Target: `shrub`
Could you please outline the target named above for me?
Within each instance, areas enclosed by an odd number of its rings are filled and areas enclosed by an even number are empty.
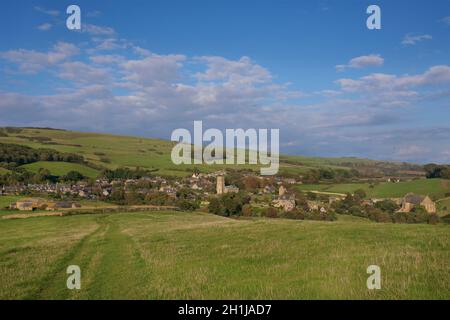
[[[252,216],[253,214],[252,206],[249,204],[245,204],[242,208],[242,215],[248,217]]]
[[[428,224],[432,224],[433,225],[438,223],[439,221],[439,216],[435,214],[430,214],[428,218]]]
[[[265,216],[269,218],[278,218],[278,213],[277,209],[273,208],[274,207],[268,207],[266,211]]]
[[[381,209],[375,208],[371,208],[368,211],[367,215],[370,220],[377,222],[384,223],[388,222],[392,222],[392,220],[390,214],[387,212],[382,211]]]
[[[281,216],[286,219],[303,220],[305,219],[305,215],[304,212],[298,209],[293,209],[293,210],[288,212],[284,212]]]
[[[69,171],[63,178],[63,180],[68,181],[77,182],[75,181],[80,181],[86,178],[80,173],[77,171]]]
[[[188,211],[192,211],[197,210],[200,206],[198,201],[192,200],[183,199],[179,199],[176,203],[176,204],[181,210]]]
[[[215,197],[210,200],[210,204],[207,210],[211,213],[224,216],[238,215],[242,215],[242,209],[244,205],[249,203],[250,199],[249,197],[241,193],[227,193],[219,197]]]
[[[359,189],[355,191],[354,194],[354,195],[360,199],[364,199],[367,195],[365,191],[363,189]]]
[[[394,201],[390,200],[384,200],[379,202],[378,201],[375,205],[375,208],[381,209],[383,211],[387,212],[392,213],[396,212],[399,208],[399,207]]]

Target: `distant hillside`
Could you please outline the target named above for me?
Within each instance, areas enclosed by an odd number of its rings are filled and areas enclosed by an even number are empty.
[[[190,174],[196,168],[204,172],[211,172],[230,167],[234,168],[258,170],[259,166],[251,165],[216,165],[212,166],[204,165],[183,165],[177,166],[173,164],[170,158],[171,151],[175,143],[169,141],[139,137],[79,132],[48,128],[0,128],[0,143],[18,144],[35,148],[53,149],[62,153],[68,153],[83,156],[85,162],[97,171],[102,168],[114,169],[120,167],[140,167],[162,175],[169,175],[184,176]],[[280,158],[280,174],[302,174],[312,169],[337,169],[344,170],[355,169],[363,173],[373,175],[385,175],[402,176],[409,175],[416,176],[424,174],[421,166],[410,164],[387,162],[353,158],[321,158],[297,156],[282,156]],[[90,177],[96,173],[89,168],[82,168]],[[38,170],[39,164],[35,163],[27,166],[34,171]],[[71,167],[59,165],[57,167],[58,173],[63,173],[65,168]],[[48,163],[44,163],[42,167],[52,169]]]

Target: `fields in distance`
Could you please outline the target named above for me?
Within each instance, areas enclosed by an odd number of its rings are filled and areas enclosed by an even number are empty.
[[[84,156],[84,160],[98,168],[115,169],[119,167],[142,168],[152,171],[159,175],[186,176],[191,174],[195,168],[203,172],[212,172],[226,168],[243,168],[259,170],[259,165],[174,165],[171,160],[171,152],[175,143],[166,140],[128,136],[123,136],[108,134],[80,132],[54,129],[32,128],[13,128],[9,129],[1,129],[4,135],[0,135],[0,143],[18,144],[36,148],[47,148],[67,153],[73,153]],[[379,172],[384,170],[401,174],[408,171],[417,177],[423,174],[422,166],[347,157],[337,158],[327,158],[296,156],[280,155],[280,173],[303,174],[311,169],[336,169],[349,170],[354,167],[365,168]],[[0,174],[6,173],[1,171]]]
[[[416,180],[406,181],[396,183],[390,182],[381,182],[372,185],[368,183],[353,183],[331,184],[311,184],[299,185],[297,189],[304,191],[316,191],[336,193],[353,193],[357,190],[360,189],[364,190],[369,198],[399,198],[410,192],[424,195],[428,195],[437,199],[444,198],[446,193],[450,193],[450,180],[442,179],[420,179]]]
[[[66,175],[69,171],[76,171],[82,174],[87,177],[93,178],[98,177],[99,171],[81,164],[74,163],[62,162],[39,161],[31,164],[23,165],[22,167],[33,173],[37,173],[41,168],[49,170],[52,175],[58,176],[62,176]]]

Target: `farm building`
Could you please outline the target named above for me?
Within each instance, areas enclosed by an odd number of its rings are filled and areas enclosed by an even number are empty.
[[[16,209],[22,211],[46,210],[53,210],[67,208],[77,208],[82,207],[78,204],[73,202],[65,201],[61,201],[57,202],[53,201],[48,201],[43,199],[35,198],[29,198],[27,199],[23,199],[16,202],[10,205],[10,209]]]
[[[412,193],[409,193],[402,199],[401,204],[401,208],[398,212],[410,212],[414,207],[419,205],[423,206],[428,213],[436,213],[436,204],[431,200],[429,196],[426,196],[416,195]]]
[[[30,198],[28,199],[24,199],[20,200],[15,203],[11,204],[10,207],[12,209],[17,209],[21,211],[31,211],[42,208],[45,204],[45,200],[39,199]]]

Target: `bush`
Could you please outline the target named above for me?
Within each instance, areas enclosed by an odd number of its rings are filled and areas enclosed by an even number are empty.
[[[85,179],[85,176],[84,176],[80,173],[76,171],[69,171],[63,178],[63,180],[68,181],[76,182]]]
[[[375,208],[371,208],[368,211],[367,215],[370,220],[377,222],[384,223],[388,222],[392,222],[391,215],[387,212],[382,211],[381,209]]]
[[[428,224],[432,224],[433,225],[438,223],[439,221],[439,216],[436,214],[430,214],[428,218]]]
[[[242,214],[243,216],[248,217],[252,216],[253,214],[252,206],[249,204],[245,204],[242,208]]]
[[[278,210],[272,207],[271,207],[267,208],[267,209],[265,213],[265,216],[268,218],[278,218]]]
[[[219,197],[215,197],[211,199],[207,210],[211,213],[223,216],[242,215],[242,210],[244,205],[250,203],[250,198],[242,193],[227,193]]]
[[[192,211],[197,210],[200,206],[198,201],[183,199],[181,199],[177,201],[176,204],[181,210],[188,211]]]
[[[375,207],[376,208],[381,209],[381,210],[389,213],[393,213],[397,211],[399,208],[399,207],[394,201],[390,200],[385,200],[378,202],[374,205]]]
[[[298,209],[294,209],[294,210],[288,212],[284,212],[281,216],[282,218],[289,219],[299,220],[303,220],[305,219],[305,215],[304,212]]]

